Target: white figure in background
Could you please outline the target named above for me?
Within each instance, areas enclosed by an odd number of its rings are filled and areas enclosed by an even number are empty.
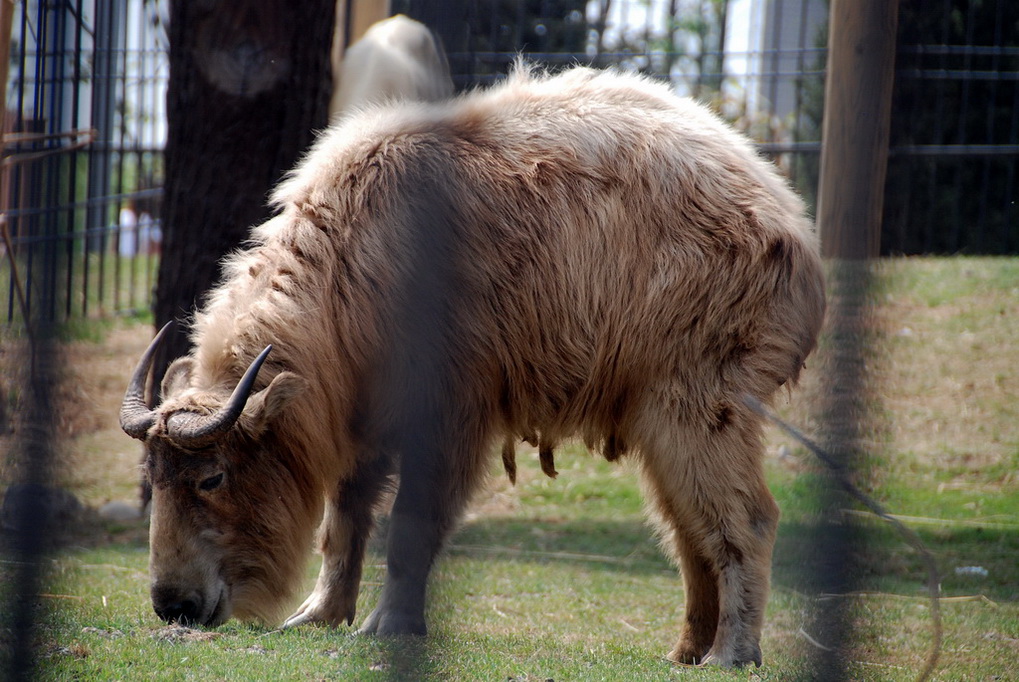
[[[339,66],[334,65],[334,72],[338,74],[329,110],[331,121],[372,104],[380,104],[395,100],[436,101],[452,96],[454,89],[445,54],[440,43],[426,26],[403,15],[396,15],[372,25],[361,38],[347,49]]]
[[[129,199],[120,209],[119,218],[118,255],[125,257],[135,256],[138,252],[138,219],[132,203]]]
[[[139,253],[150,255],[158,255],[161,250],[161,228],[158,219],[154,219],[148,212],[143,211],[138,218],[138,229]]]

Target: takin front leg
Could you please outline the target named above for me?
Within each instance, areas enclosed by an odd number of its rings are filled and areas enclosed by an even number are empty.
[[[432,566],[446,539],[457,523],[472,491],[480,480],[484,459],[479,454],[485,452],[480,439],[466,439],[461,450],[450,455],[422,451],[411,453],[419,459],[401,462],[399,487],[390,521],[387,549],[387,574],[378,604],[362,625],[358,633],[386,635],[426,634],[424,611],[427,581]]]
[[[318,580],[311,594],[294,614],[284,622],[284,629],[308,623],[324,623],[334,627],[343,622],[352,624],[355,614],[365,551],[374,523],[374,514],[385,490],[392,465],[387,457],[378,456],[358,467],[353,476],[342,483],[328,501],[319,536],[319,547],[323,558]]]
[[[685,591],[685,616],[679,640],[668,658],[679,663],[695,665],[702,661],[713,644],[717,630],[719,614],[718,577],[711,562],[692,546],[689,536],[678,529],[673,531]]]
[[[682,571],[686,595],[685,616],[680,638],[668,658],[678,662],[730,667],[762,662],[760,642],[764,613],[769,590],[771,558],[780,512],[764,481],[757,419],[742,414],[739,425],[732,414],[724,427],[685,424],[672,430],[668,442],[658,438],[644,452],[643,472],[664,537],[668,540]]]

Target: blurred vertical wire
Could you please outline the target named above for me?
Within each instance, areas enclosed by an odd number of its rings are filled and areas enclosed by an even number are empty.
[[[851,599],[841,598],[858,590],[859,568],[867,553],[866,537],[860,527],[845,512],[854,505],[842,484],[843,479],[855,484],[858,478],[865,475],[866,462],[862,448],[873,415],[869,411],[871,396],[866,358],[868,342],[870,293],[872,284],[870,259],[838,259],[830,262],[828,298],[827,342],[821,352],[822,381],[821,398],[816,417],[822,432],[822,446],[832,457],[831,470],[822,472],[816,489],[818,513],[814,525],[810,528],[810,558],[804,578],[816,600],[810,620],[800,630],[814,645],[809,679],[828,681],[852,679],[847,667],[855,640]]]
[[[449,477],[442,472],[447,466],[441,447],[450,409],[447,383],[456,304],[454,282],[457,259],[454,211],[449,197],[455,180],[447,159],[433,158],[430,164],[409,165],[407,185],[417,190],[403,193],[412,199],[404,209],[403,219],[410,228],[408,241],[411,257],[403,280],[395,289],[401,293],[394,314],[392,342],[383,352],[386,368],[377,381],[380,405],[385,405],[386,423],[396,425],[393,434],[369,426],[369,431],[385,439],[374,446],[400,453],[398,469],[401,483],[394,503],[387,543],[391,549],[400,542],[395,517],[400,514],[416,514],[414,530],[427,529],[422,535],[429,535],[435,525],[433,506],[445,502],[436,498],[437,485],[426,483]],[[385,677],[395,682],[432,678],[435,664],[430,639],[398,637],[385,642],[389,664]],[[440,140],[447,132],[438,127],[431,134]],[[410,546],[399,547],[399,554],[410,557]],[[434,572],[427,589],[432,593],[436,578]],[[416,559],[431,562],[432,558],[418,555]],[[387,561],[390,571],[394,563]]]
[[[37,623],[41,609],[37,599],[48,571],[47,547],[53,534],[52,522],[56,499],[47,484],[51,479],[56,421],[54,406],[54,389],[59,373],[59,361],[53,325],[44,319],[56,304],[59,261],[56,257],[57,241],[41,239],[30,246],[29,263],[34,257],[52,266],[32,290],[30,298],[21,298],[25,328],[33,330],[27,337],[27,370],[17,377],[24,384],[16,388],[22,397],[20,419],[12,452],[8,453],[8,471],[14,472],[14,479],[4,495],[3,522],[9,531],[2,549],[3,561],[2,625],[5,631],[1,636],[6,644],[0,664],[4,679],[14,681],[35,679],[37,675],[35,640]],[[2,57],[7,64],[14,9],[13,1],[4,0],[0,5],[0,38],[4,45]],[[2,225],[5,232],[5,249],[10,242],[5,217]],[[6,77],[2,84],[4,96],[0,99],[6,109]],[[5,164],[0,170],[5,179],[10,166]]]
[[[16,681],[37,679],[35,631],[43,611],[38,596],[49,572],[49,550],[56,530],[53,523],[60,500],[52,486],[57,418],[54,401],[54,391],[60,372],[60,357],[53,323],[36,317],[32,321],[34,332],[28,351],[29,372],[21,376],[28,380],[18,388],[22,396],[21,413],[13,451],[8,454],[15,479],[4,497],[4,522],[10,531],[7,546],[3,547],[4,567],[6,592],[3,596],[2,609],[4,624],[10,644],[6,648],[2,671],[4,680]],[[52,280],[46,278],[34,291],[37,304],[33,309],[42,310],[55,299]],[[36,245],[42,251],[55,248],[55,242],[47,241]]]
[[[821,398],[818,416],[825,450],[831,454],[833,474],[823,478],[818,491],[819,514],[811,531],[811,584],[818,595],[851,595],[856,589],[861,562],[866,561],[867,547],[865,535],[844,512],[852,505],[842,481],[853,482],[866,471],[862,445],[873,426],[871,383],[874,379],[867,359],[871,328],[872,263],[879,254],[889,141],[897,23],[897,0],[832,0],[817,217],[822,253],[828,260],[828,318],[821,350]],[[850,600],[840,598],[817,604],[810,624],[806,625],[811,642],[817,642],[808,679],[830,681],[851,679],[849,668],[855,645],[854,620]]]
[[[24,397],[22,407],[24,413],[12,453],[7,453],[9,469],[17,479],[6,489],[2,511],[4,524],[10,532],[0,550],[3,560],[0,572],[2,616],[0,637],[5,643],[0,663],[3,679],[17,681],[35,679],[34,627],[38,612],[37,595],[46,572],[45,545],[51,531],[49,520],[50,507],[44,491],[51,460],[54,428],[53,389],[57,370],[51,326],[35,325],[28,316],[29,302],[23,290],[19,290],[19,303],[25,316],[25,327],[35,332],[28,335],[29,371],[17,377],[25,383],[17,388]],[[12,0],[1,0],[0,5],[0,58],[3,62],[0,102],[5,115],[7,99],[7,73],[15,8]],[[55,268],[51,277],[43,277],[40,286],[35,289],[36,299],[34,310],[44,310],[53,303],[57,273]],[[4,236],[4,251],[12,247],[5,214],[0,221]],[[6,188],[7,164],[0,167],[0,187]],[[55,248],[55,242],[39,244],[43,248]],[[56,261],[52,254],[40,253],[41,257]]]

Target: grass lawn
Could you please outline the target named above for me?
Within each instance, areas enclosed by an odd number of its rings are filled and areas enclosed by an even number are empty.
[[[674,642],[683,610],[682,583],[643,523],[641,498],[632,464],[611,465],[573,445],[557,453],[558,480],[546,479],[528,446],[518,448],[518,484],[511,487],[498,468],[434,573],[430,596],[430,637],[392,640],[353,636],[350,629],[306,627],[287,632],[232,621],[214,631],[167,626],[156,618],[148,601],[145,523],[89,526],[90,532],[51,558],[38,640],[42,679],[67,680],[557,680],[809,680],[808,661],[816,647],[804,634],[813,611],[844,603],[858,628],[849,655],[853,680],[913,680],[924,665],[932,635],[923,560],[887,526],[864,515],[852,515],[869,541],[861,557],[858,594],[820,596],[812,592],[808,561],[815,463],[796,443],[773,428],[768,432],[768,477],[783,512],[763,643],[765,666],[736,672],[674,666],[663,658]],[[942,582],[943,645],[934,680],[1013,680],[1019,667],[1019,420],[1019,259],[952,258],[890,260],[877,265],[872,350],[874,424],[867,434],[869,460],[860,477],[869,493],[919,533],[937,560]],[[91,506],[134,496],[140,447],[116,427],[116,413],[129,370],[149,337],[148,325],[118,325],[101,342],[81,341],[69,345],[70,379],[61,399],[79,407],[61,426],[66,444],[63,482]],[[779,401],[781,414],[811,433],[820,362],[813,359],[800,389]],[[383,581],[382,543],[376,539],[369,554],[359,605],[359,619],[373,607]],[[314,558],[308,566],[308,590],[318,569]],[[0,487],[9,483],[11,471],[2,469]]]

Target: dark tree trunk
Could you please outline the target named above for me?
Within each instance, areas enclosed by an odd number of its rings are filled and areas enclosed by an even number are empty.
[[[250,227],[268,218],[267,197],[272,187],[296,161],[326,124],[331,82],[329,59],[336,0],[174,0],[170,10],[170,74],[167,99],[168,127],[163,217],[164,239],[154,309],[156,328],[171,320],[186,321],[219,277],[221,259],[241,244]],[[185,334],[179,323],[155,360],[156,378],[161,377],[170,361],[189,350]]]

